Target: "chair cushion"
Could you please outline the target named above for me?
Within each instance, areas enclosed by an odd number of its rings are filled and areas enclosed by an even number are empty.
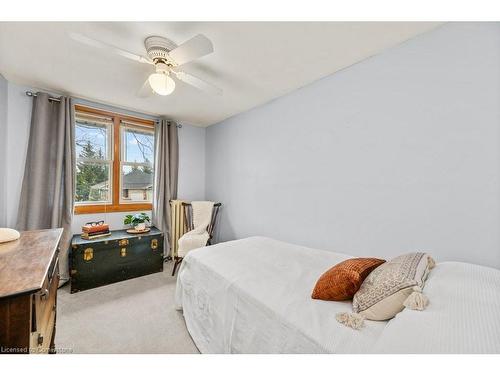
[[[205,228],[200,227],[193,230],[184,234],[178,241],[178,257],[185,257],[191,250],[206,246],[207,242],[210,238],[208,233]]]
[[[352,299],[356,292],[358,291],[364,280],[373,270],[385,262],[385,260],[374,258],[352,258],[339,263],[331,268],[321,275],[316,284],[312,293],[312,298],[317,299],[331,301],[340,301]]]

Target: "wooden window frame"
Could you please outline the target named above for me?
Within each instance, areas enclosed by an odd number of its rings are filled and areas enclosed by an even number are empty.
[[[80,105],[75,105],[75,112],[86,113],[86,114],[102,116],[111,118],[113,123],[112,130],[113,147],[112,164],[112,180],[111,203],[89,204],[79,204],[75,203],[74,210],[74,214],[78,215],[83,214],[105,213],[114,212],[147,211],[152,210],[152,203],[125,203],[121,202],[120,186],[121,170],[121,122],[132,122],[142,126],[154,129],[155,125],[154,121],[136,117]]]

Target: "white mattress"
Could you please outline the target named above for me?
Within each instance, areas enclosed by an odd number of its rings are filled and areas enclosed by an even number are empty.
[[[310,296],[317,279],[327,268],[351,256],[298,246],[262,237],[252,237],[194,250],[186,256],[179,271],[176,294],[177,308],[183,309],[187,327],[194,341],[202,353],[327,353],[420,352],[500,352],[500,331],[498,322],[500,279],[500,271],[461,263],[441,263],[432,272],[424,291],[430,298],[431,304],[425,312],[404,311],[388,323],[368,321],[363,329],[357,331],[339,324],[334,317],[337,312],[351,311],[351,302],[331,302],[312,300]],[[452,285],[458,279],[471,280],[459,282],[462,292]],[[476,324],[476,317],[481,317],[481,324]],[[483,288],[485,292],[477,293],[477,288]]]
[[[466,263],[452,262],[444,262],[438,264],[430,273],[423,292],[429,297],[430,305],[423,311],[404,310],[388,323],[382,335],[374,347],[373,352],[390,353],[500,353],[500,270]]]

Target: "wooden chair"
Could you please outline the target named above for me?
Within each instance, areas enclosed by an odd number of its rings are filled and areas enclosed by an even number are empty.
[[[212,215],[210,223],[207,229],[209,235],[209,239],[207,241],[206,246],[210,245],[213,238],[213,235],[219,210],[221,206],[221,203],[215,203],[212,211]],[[184,207],[184,218],[187,229],[188,232],[194,229],[193,217],[192,204],[184,202],[182,204]],[[174,265],[172,273],[172,276],[174,276],[177,269],[183,258],[176,256],[174,259]]]

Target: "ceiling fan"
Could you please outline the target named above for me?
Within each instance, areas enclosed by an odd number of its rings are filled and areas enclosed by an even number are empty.
[[[146,97],[154,92],[162,96],[170,95],[175,89],[175,81],[172,77],[177,79],[208,93],[218,95],[223,94],[221,89],[192,75],[179,70],[179,66],[187,63],[213,52],[213,46],[211,41],[203,35],[199,34],[179,45],[166,38],[159,36],[151,36],[145,39],[144,43],[147,55],[147,57],[135,54],[104,42],[92,39],[84,35],[75,33],[70,33],[70,37],[76,41],[94,47],[104,49],[134,61],[141,63],[154,65],[156,71],[150,75],[136,95],[142,97]]]

